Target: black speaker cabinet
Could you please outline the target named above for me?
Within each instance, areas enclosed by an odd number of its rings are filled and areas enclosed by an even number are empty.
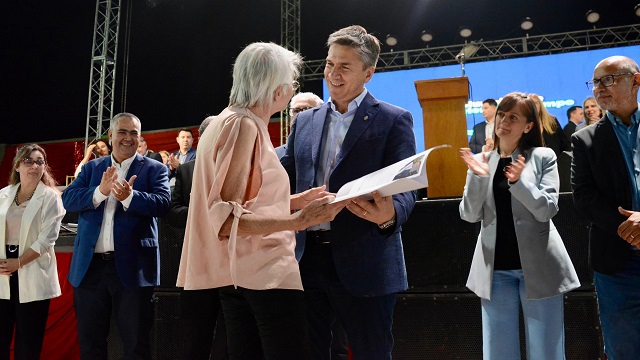
[[[159,219],[158,222],[159,240],[160,254],[160,287],[166,289],[172,289],[177,291],[176,286],[177,277],[180,261],[185,229],[176,227],[169,224],[161,219]]]
[[[394,341],[393,358],[407,360],[482,359],[482,325],[480,299],[473,293],[461,293],[457,294],[398,294],[394,317],[393,327]],[[567,359],[583,360],[588,359],[603,359],[603,345],[598,320],[595,293],[577,292],[566,294],[564,298],[565,334],[565,351]],[[524,328],[522,318],[520,322],[521,347],[522,359],[525,359]]]
[[[445,293],[467,291],[465,286],[480,228],[480,222],[471,224],[460,219],[458,208],[461,198],[451,199],[425,200],[417,202],[407,222],[403,225],[402,234],[406,266],[410,292]],[[575,212],[571,193],[561,193],[559,199],[559,213],[552,219],[562,238],[582,285],[580,290],[593,291],[593,273],[588,264],[588,223]]]

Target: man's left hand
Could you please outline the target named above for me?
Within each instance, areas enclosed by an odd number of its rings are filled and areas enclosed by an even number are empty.
[[[349,211],[361,218],[379,225],[391,220],[395,217],[395,210],[392,196],[382,197],[380,195],[377,191],[372,192],[373,202],[359,198],[352,199],[346,206]]]
[[[132,192],[133,184],[138,175],[133,175],[128,182],[126,179],[122,182],[114,181],[113,185],[112,192],[118,201],[124,201]]]
[[[621,207],[618,207],[618,211],[627,218],[618,228],[618,235],[630,244],[636,247],[640,248],[640,212],[626,210]]]

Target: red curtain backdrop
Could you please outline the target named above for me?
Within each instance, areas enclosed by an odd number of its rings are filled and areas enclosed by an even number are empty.
[[[77,166],[84,156],[84,141],[60,141],[40,144],[47,154],[48,163],[59,185],[65,185],[66,176],[72,176]],[[180,150],[176,140],[179,129],[166,130],[143,133],[149,149],[158,152],[165,149],[171,153]],[[12,170],[12,161],[16,154],[16,150],[22,145],[6,145],[5,154],[0,165],[0,188],[4,187],[8,182],[9,175]],[[268,128],[271,140],[275,147],[280,146],[280,126],[279,122],[270,122]],[[189,127],[192,131],[194,135],[194,148],[197,147],[198,137],[198,127]]]

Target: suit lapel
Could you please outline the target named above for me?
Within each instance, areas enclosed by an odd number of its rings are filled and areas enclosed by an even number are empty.
[[[34,218],[38,211],[42,206],[44,195],[44,187],[45,185],[41,182],[39,182],[32,198],[27,205],[24,212],[21,221],[20,236],[19,240],[21,249],[25,246],[27,234]]]
[[[338,167],[343,159],[348,155],[352,148],[374,120],[379,111],[379,103],[369,92],[367,94],[358,108],[346,134],[340,151],[337,157],[334,169]]]
[[[139,175],[144,166],[144,164],[145,158],[141,156],[137,153],[129,168],[125,177],[126,180],[128,180],[134,175]]]
[[[312,130],[309,134],[312,136],[311,143],[311,155],[314,172],[314,177],[317,172],[318,166],[318,160],[320,156],[321,145],[324,132],[324,128],[327,120],[327,114],[329,103],[325,103],[324,105],[320,107],[317,111],[314,111],[312,117],[311,122]]]

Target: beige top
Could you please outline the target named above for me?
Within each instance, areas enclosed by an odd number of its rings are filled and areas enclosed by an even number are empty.
[[[5,245],[19,245],[20,235],[20,231],[22,219],[24,212],[30,200],[28,200],[18,205],[17,205],[12,201],[7,212],[6,217],[6,224]]]
[[[290,212],[290,190],[288,176],[278,159],[270,140],[266,124],[248,109],[231,107],[224,110],[211,122],[199,141],[192,183],[192,190],[184,241],[177,282],[177,286],[190,290],[214,288],[232,285],[254,290],[273,289],[303,289],[295,253],[295,237],[293,231],[285,231],[268,234],[247,236],[236,236],[239,217],[247,213],[277,217],[288,216]],[[220,195],[223,184],[234,181],[234,174],[228,174],[229,165],[233,160],[234,145],[238,137],[241,119],[246,117],[255,121],[258,130],[251,167],[251,173],[245,193],[246,201],[242,204],[223,201]],[[235,217],[229,238],[219,238],[217,234],[231,213]],[[238,158],[247,158],[248,154],[238,154]]]

